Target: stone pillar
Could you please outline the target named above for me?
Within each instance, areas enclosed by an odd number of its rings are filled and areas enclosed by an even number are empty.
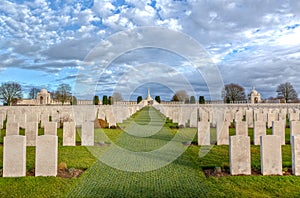
[[[198,145],[210,145],[210,123],[207,121],[202,121],[198,122]]]
[[[241,135],[248,136],[248,126],[247,122],[243,121],[238,121],[234,123],[236,124],[235,125],[236,135]]]
[[[295,135],[295,136],[293,135],[291,139],[292,156],[292,171],[293,175],[299,176],[300,174],[300,135]]]
[[[57,122],[47,122],[49,123],[44,123],[44,135],[52,135],[56,136],[57,134]]]
[[[76,126],[75,122],[64,122],[63,125],[63,146],[76,146]]]
[[[8,136],[4,137],[3,154],[3,177],[19,177],[26,176],[26,140],[25,136],[17,135],[11,135],[13,136]]]
[[[38,135],[38,123],[36,122],[27,122],[26,125],[25,131],[26,141],[26,145],[29,146],[36,146],[36,138]]]
[[[216,131],[217,141],[217,145],[229,145],[229,128],[230,122],[224,121],[219,121],[217,122]]]
[[[262,136],[266,135],[266,123],[263,121],[255,121],[254,124],[254,145],[260,145],[260,136]]]
[[[285,121],[273,121],[272,124],[272,134],[275,135],[280,136],[281,138],[281,144],[284,145],[285,145]]]
[[[6,125],[6,136],[17,135],[19,135],[19,124],[16,122],[8,122]]]
[[[280,136],[272,135],[268,135],[264,136],[261,136],[260,150],[261,164],[261,173],[264,175],[282,175],[282,159],[281,142],[281,138]]]
[[[58,151],[58,136],[48,135],[37,136],[36,147],[35,172],[35,176],[56,176],[57,174]]]
[[[82,124],[81,137],[81,145],[84,146],[94,146],[94,122],[85,122]]]
[[[251,175],[251,161],[250,142],[250,136],[238,135],[236,136],[231,136],[230,139],[230,171],[231,175]]]

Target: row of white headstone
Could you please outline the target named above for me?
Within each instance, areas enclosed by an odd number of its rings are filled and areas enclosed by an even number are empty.
[[[3,122],[6,118],[8,122],[18,122],[20,128],[25,128],[27,122],[41,122],[41,127],[44,128],[44,123],[49,122],[50,116],[52,122],[56,122],[58,123],[57,127],[60,127],[59,123],[69,121],[75,121],[78,127],[84,122],[90,121],[94,121],[98,114],[98,119],[102,119],[105,120],[109,123],[109,127],[116,126],[116,123],[120,123],[124,120],[128,118],[142,107],[141,105],[104,105],[100,106],[88,105],[79,105],[77,106],[42,106],[38,108],[33,106],[20,106],[4,107],[0,107],[0,129],[4,128],[3,127]]]
[[[236,121],[241,121],[245,120],[247,122],[248,128],[254,128],[254,121],[263,121],[267,123],[267,127],[271,128],[273,124],[273,121],[285,121],[287,116],[290,121],[300,121],[300,107],[298,104],[270,105],[272,104],[265,105],[261,104],[257,105],[249,105],[245,104],[237,105],[229,105],[225,104],[219,105],[189,105],[183,104],[173,105],[165,104],[163,105],[155,105],[155,109],[156,108],[162,112],[166,117],[168,117],[180,126],[197,127],[197,121],[209,121],[214,128],[219,120],[231,122]]]
[[[216,141],[217,145],[229,145],[229,128],[230,122],[218,121],[216,128]],[[210,134],[210,122],[206,121],[199,121],[198,124],[198,145],[211,145]],[[262,121],[255,121],[254,124],[253,137],[254,141],[254,145],[260,145],[260,136],[266,135],[266,123]],[[278,135],[281,139],[281,144],[284,145],[286,144],[285,139],[285,121],[273,121],[272,126],[272,135]],[[239,135],[248,136],[248,130],[247,123],[243,121],[238,121],[240,122],[235,122],[235,135]],[[300,121],[290,121],[290,140],[293,135],[300,135]]]
[[[19,177],[26,176],[26,146],[36,146],[35,167],[35,176],[57,176],[58,141],[56,122],[45,123],[44,135],[38,136],[38,126],[37,122],[29,122],[31,123],[26,123],[25,136],[19,135],[18,123],[11,123],[7,126],[6,135],[4,138],[3,151],[3,177]],[[63,146],[76,146],[76,126],[75,122],[65,122],[63,126]],[[81,146],[94,146],[94,122],[86,122],[82,124],[81,135]]]
[[[75,122],[64,122],[63,125],[63,146],[75,146],[76,144],[76,126]],[[92,122],[84,122],[81,127],[81,145],[86,146],[88,146],[93,145],[94,141],[94,123]],[[36,122],[27,122],[25,128],[26,145],[29,146],[35,146],[36,144],[36,139],[38,135],[38,123]],[[57,136],[57,123],[55,122],[47,122],[45,123],[44,124],[44,135],[50,135]],[[19,135],[19,123],[15,122],[9,122],[6,126],[6,136]]]
[[[241,108],[219,108],[213,109],[213,107],[202,108],[196,107],[193,109],[187,105],[178,105],[176,106],[166,105],[164,106],[157,106],[156,108],[179,124],[185,124],[189,120],[190,124],[193,119],[197,120],[198,136],[198,145],[204,146],[213,144],[210,139],[211,135],[211,126],[216,129],[216,141],[217,145],[229,145],[230,167],[230,171],[231,175],[251,175],[251,155],[250,138],[248,135],[248,128],[254,128],[253,133],[254,145],[260,145],[261,171],[262,175],[282,175],[282,157],[281,146],[285,144],[285,138],[286,118],[287,114],[290,122],[290,134],[292,158],[292,171],[294,175],[300,175],[300,129],[299,106],[288,109],[279,105],[277,109],[272,106],[272,110],[268,109],[250,109],[245,106]],[[235,136],[229,136],[229,127],[233,121],[235,124]],[[272,135],[266,135],[266,129],[272,127]],[[196,116],[191,112],[197,112]],[[188,112],[189,116],[183,112]]]
[[[282,175],[282,164],[281,137],[276,135],[264,135],[260,137],[260,151],[261,171],[262,175]],[[230,137],[230,146],[229,150],[230,162],[230,171],[231,175],[251,175],[251,156],[250,137],[248,136],[236,135]],[[292,174],[299,176],[300,174],[300,135],[293,135],[291,139],[292,166]]]

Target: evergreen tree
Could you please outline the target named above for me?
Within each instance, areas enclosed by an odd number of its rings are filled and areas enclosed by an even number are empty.
[[[107,95],[104,95],[102,101],[103,106],[104,105],[108,105],[108,100]]]
[[[161,103],[161,101],[160,96],[155,96],[155,100],[159,103]]]
[[[99,103],[99,96],[95,95],[93,99],[93,103],[94,105],[98,105]]]
[[[137,99],[137,104],[138,104],[143,100],[142,96],[138,96]]]
[[[196,102],[195,96],[191,96],[190,99],[190,104],[195,104]]]

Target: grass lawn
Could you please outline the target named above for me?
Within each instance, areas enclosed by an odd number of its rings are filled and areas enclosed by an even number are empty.
[[[213,146],[208,154],[203,157],[199,157],[200,147],[194,144],[189,146],[182,144],[197,132],[194,128],[175,129],[173,124],[154,109],[145,108],[124,122],[116,129],[95,129],[95,142],[111,143],[105,146],[85,147],[78,146],[74,147],[62,147],[62,130],[58,129],[59,143],[59,157],[58,162],[66,162],[69,167],[87,169],[80,178],[39,177],[5,178],[0,177],[0,197],[205,197],[300,197],[300,177],[292,176],[240,176],[206,177],[203,170],[207,168],[221,167],[228,170],[229,164],[228,146]],[[109,153],[111,148],[116,145],[133,152],[147,152],[158,149],[167,144],[172,139],[178,142],[178,146],[187,150],[171,163],[161,168],[145,172],[132,172],[116,169],[98,160]],[[127,133],[126,130],[135,130],[133,123],[137,123],[140,126],[159,126],[163,121],[163,125],[158,132],[148,137],[143,136],[151,134],[151,130],[141,134],[137,131],[142,136],[133,136]],[[260,171],[260,147],[251,145],[251,167]],[[283,167],[291,168],[291,145],[286,145],[282,147],[283,161]],[[35,147],[27,147],[27,170],[34,169]],[[121,154],[116,153],[108,157],[118,162]],[[3,147],[0,145],[0,169],[2,166],[2,159]],[[5,131],[1,130],[0,143],[2,143]],[[288,128],[286,134],[286,142],[290,141]],[[249,128],[249,135],[253,137],[253,131]],[[234,135],[234,129],[230,129],[230,134]],[[140,165],[137,158],[136,167]],[[212,136],[216,132],[212,129]],[[78,135],[77,142],[81,141]],[[42,129],[38,133],[43,134]],[[149,167],[154,166],[149,163]],[[162,157],[161,161],[166,160]]]

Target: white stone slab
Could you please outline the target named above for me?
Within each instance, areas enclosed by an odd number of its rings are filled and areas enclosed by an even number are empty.
[[[285,121],[281,120],[279,121],[273,121],[272,126],[272,134],[275,135],[279,136],[281,137],[281,141],[282,145],[285,145]]]
[[[250,143],[250,137],[248,136],[238,135],[240,136],[231,136],[230,139],[230,171],[231,175],[251,175],[251,162]]]
[[[295,136],[293,135],[291,139],[292,156],[292,171],[293,175],[299,176],[300,174],[300,135],[295,135]]]
[[[293,135],[300,135],[300,121],[290,121],[290,139],[291,139]]]
[[[224,121],[218,121],[217,124],[216,131],[217,141],[217,145],[229,145],[229,128],[230,122]]]
[[[19,177],[26,176],[26,140],[25,136],[17,135],[14,135],[10,136],[4,137],[3,156],[3,177]]]
[[[36,146],[36,138],[38,135],[38,123],[36,122],[27,122],[26,125],[25,131],[26,141],[26,145],[29,146]]]
[[[56,176],[57,174],[58,153],[58,136],[48,135],[37,136],[36,147],[36,155],[35,164],[36,162],[35,169],[35,176]]]
[[[85,122],[82,124],[81,137],[81,145],[84,146],[94,146],[94,122]]]
[[[237,121],[239,122],[235,122],[235,125],[236,135],[241,135],[248,136],[248,126],[247,122],[243,121]]]
[[[6,125],[6,136],[17,135],[19,135],[19,124],[16,122],[8,122]]]
[[[261,136],[260,150],[261,164],[261,173],[264,175],[282,175],[282,160],[281,141],[281,137],[279,136],[271,135],[267,135],[265,136]]]
[[[207,121],[202,121],[198,122],[198,145],[210,145],[210,123]]]
[[[254,124],[254,145],[260,145],[260,136],[266,135],[266,122],[262,121],[255,121]]]
[[[57,123],[55,122],[47,122],[49,123],[44,123],[44,135],[52,135],[56,136],[57,134]]]
[[[75,122],[64,122],[63,125],[63,146],[76,146],[76,126]]]

